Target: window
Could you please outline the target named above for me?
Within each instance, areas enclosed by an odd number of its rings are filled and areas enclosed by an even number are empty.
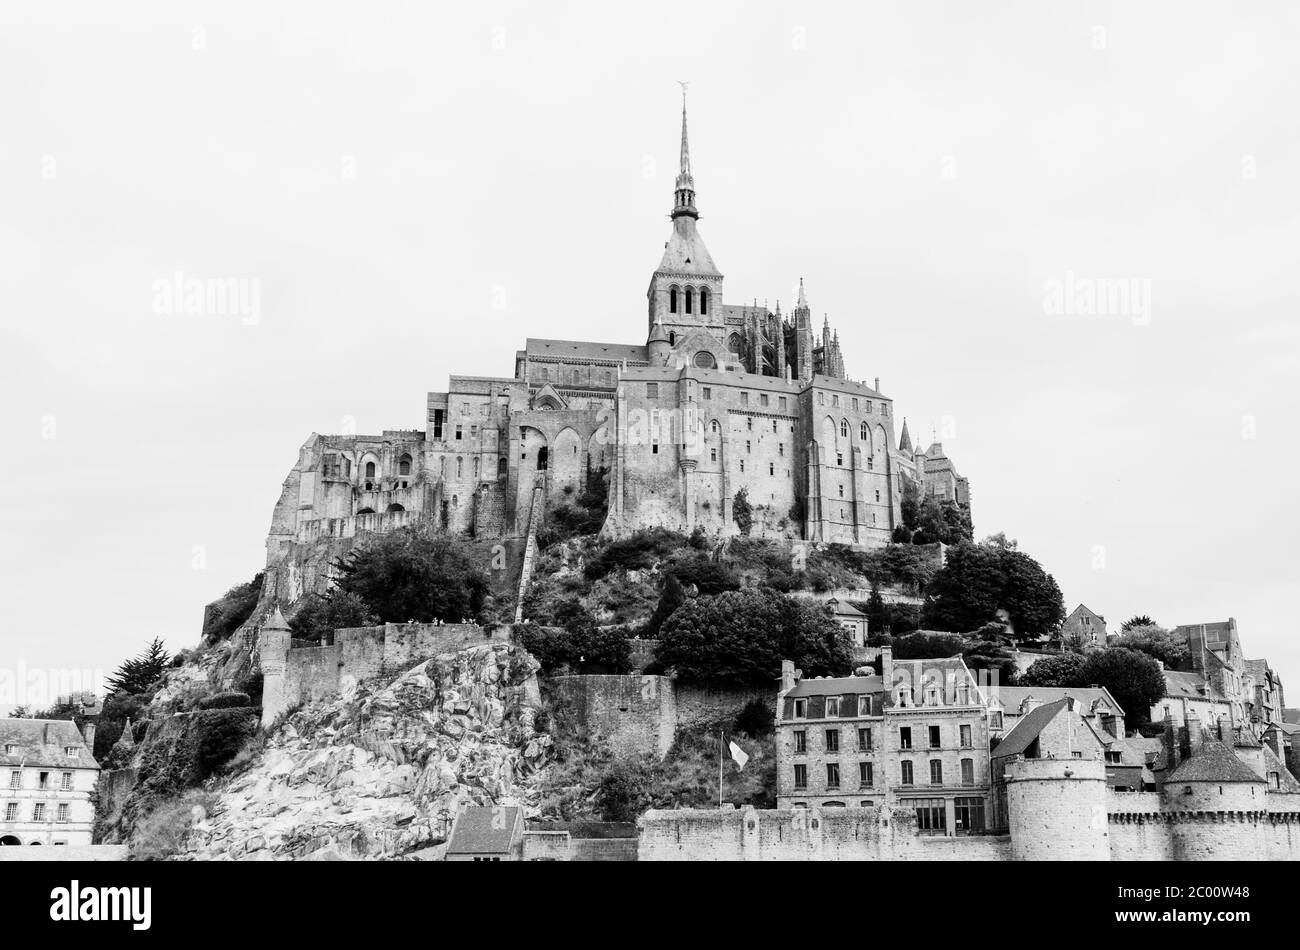
[[[836,466],[843,466],[843,452],[837,452],[836,459]]]
[[[972,732],[970,724],[963,724],[959,726],[960,746],[964,748],[970,748],[972,745]]]
[[[693,288],[687,288],[685,294],[685,312],[688,314],[692,314],[694,305],[694,292]]]
[[[710,448],[710,462],[717,462],[717,448]]]
[[[455,427],[455,440],[463,440],[464,435],[463,432],[463,425],[457,424]]]
[[[433,438],[436,440],[441,440],[443,435],[444,409],[434,409],[433,432]]]
[[[869,438],[869,433],[867,424],[865,422],[860,425],[860,438],[862,442],[867,442]]]
[[[946,827],[946,816],[943,798],[931,798],[929,799],[917,799],[914,803],[916,809],[918,833],[932,835],[941,835],[945,833]]]
[[[826,785],[827,789],[838,789],[840,785],[840,771],[838,763],[826,763]]]
[[[669,297],[669,313],[678,313],[678,290],[675,286],[670,288]]]
[[[956,797],[954,803],[955,833],[959,835],[979,833],[985,831],[985,806],[984,799],[980,797]]]
[[[912,747],[911,727],[900,727],[899,732],[899,749],[910,750]]]
[[[4,821],[9,822],[13,822],[18,820],[18,803],[14,802],[11,802],[6,804]]]
[[[869,762],[861,762],[859,765],[859,778],[860,786],[865,787],[872,787],[874,783],[873,763]]]
[[[652,443],[652,454],[659,454],[659,444],[657,440]],[[742,467],[743,469],[743,462]]]
[[[840,712],[841,696],[826,697],[825,714],[825,718],[836,718],[840,716]]]
[[[769,463],[769,475],[774,477],[774,463]]]
[[[875,500],[878,504],[881,501],[880,492],[877,488],[875,491]]]
[[[59,803],[57,807],[56,816],[56,821],[60,823],[67,823],[69,819],[69,803]]]
[[[368,461],[365,466],[365,477],[372,480],[376,475],[376,464],[372,461]]]
[[[753,417],[747,417],[746,422],[747,431],[753,431]]]
[[[807,789],[807,766],[804,764],[795,764],[793,768],[794,770],[794,787],[797,789]]]
[[[925,705],[940,705],[939,693],[937,687],[931,686],[925,690]],[[930,727],[933,729],[937,727]]]
[[[746,453],[748,454],[752,452],[752,444],[750,440],[746,440]]]
[[[749,393],[742,391],[740,394],[740,402],[742,406],[747,406],[749,402]]]
[[[648,398],[658,398],[659,395],[658,382],[652,382],[647,384],[647,389],[646,394]]]
[[[846,420],[842,420],[840,424],[840,434],[841,438],[848,438],[848,424]]]
[[[49,786],[49,777],[50,773],[46,771],[39,772],[38,781],[38,790],[48,790]]]
[[[888,405],[883,402],[880,406],[880,415],[888,415]]]
[[[844,498],[844,487],[842,484],[838,486],[838,493],[840,498]]]
[[[409,476],[411,473],[412,457],[408,454],[403,454],[399,460],[399,475],[405,476]]]
[[[930,725],[928,731],[929,747],[933,749],[941,747],[941,731],[939,726],[935,725]]]
[[[825,732],[825,747],[827,752],[839,752],[839,729],[827,729]]]
[[[793,706],[793,717],[796,719],[802,719],[806,718],[807,710],[807,699],[795,699]]]
[[[739,463],[739,469],[741,473],[745,473],[745,463],[743,459]]]
[[[707,316],[708,310],[709,293],[707,289],[700,289],[700,313]]]
[[[864,695],[858,697],[858,716],[868,716],[872,715],[871,697],[868,695]]]
[[[794,752],[798,754],[806,753],[806,730],[793,730]]]
[[[943,784],[943,769],[942,760],[934,759],[929,762],[930,772],[930,784],[940,786]]]
[[[990,728],[997,730],[1001,730],[1003,727],[1003,713],[1000,711],[990,713]]]
[[[903,761],[900,766],[901,784],[906,785],[910,785],[914,784],[913,779],[913,763],[910,761]]]
[[[787,397],[781,395],[778,399],[778,408],[781,410],[787,410]]]
[[[837,394],[832,396],[832,406],[837,408],[840,404],[840,398]]]
[[[973,760],[969,758],[963,758],[960,763],[961,779],[961,784],[965,786],[974,785],[974,773]]]
[[[17,789],[21,788],[21,770],[13,770],[10,773],[9,789]]]
[[[46,804],[42,802],[39,802],[34,805],[32,820],[36,822],[40,822],[45,820]]]
[[[767,407],[769,404],[769,394],[760,394],[760,407]]]
[[[873,743],[872,732],[870,728],[858,728],[858,747],[859,751],[871,751],[873,747]]]
[[[864,409],[864,413],[872,413],[872,404],[870,400],[865,402]]]
[[[61,783],[60,788],[64,791],[70,791],[73,787],[73,772],[63,772],[61,778]]]
[[[712,400],[712,392],[711,387],[702,387],[702,398],[705,400]]]
[[[778,452],[779,456],[784,457],[784,443],[779,443],[778,448]]]

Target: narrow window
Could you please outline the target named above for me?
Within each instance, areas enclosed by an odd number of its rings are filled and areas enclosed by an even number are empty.
[[[913,767],[913,763],[909,761],[903,761],[900,766],[901,784],[906,785],[910,785],[914,784]]]
[[[840,785],[840,771],[838,763],[826,763],[827,783],[827,789],[838,789]]]
[[[685,295],[685,310],[686,314],[693,314],[694,292],[692,288],[687,288]]]
[[[972,731],[971,726],[967,724],[960,725],[960,745],[964,748],[968,748],[972,746]]]
[[[647,389],[646,394],[648,398],[658,398],[659,394],[658,382],[652,382],[647,384]]]
[[[873,767],[873,763],[869,762],[861,762],[859,765],[859,779],[861,787],[872,787],[874,783]]]
[[[61,790],[66,791],[72,790],[73,774],[72,772],[63,772],[61,778]]]
[[[911,727],[900,727],[899,732],[899,749],[910,750],[912,747]]]
[[[806,753],[806,730],[796,730],[793,732],[794,742],[794,752],[799,754]]]
[[[870,728],[858,728],[858,745],[859,751],[872,751],[872,733]]]
[[[960,763],[961,773],[961,784],[967,786],[974,785],[974,773],[973,760],[969,758],[963,758]]]
[[[936,725],[931,725],[928,731],[929,747],[933,749],[941,748],[941,734],[940,727]]]
[[[678,312],[678,291],[675,286],[670,288],[669,299],[669,311],[674,314]]]
[[[708,310],[709,293],[707,289],[701,289],[700,294],[700,313],[707,316]]]
[[[795,764],[793,768],[794,774],[794,787],[797,789],[806,789],[807,785],[807,768],[806,764]]]
[[[943,768],[941,760],[935,759],[930,761],[930,785],[943,785]]]
[[[827,752],[839,752],[839,729],[827,729],[825,732],[825,746]]]

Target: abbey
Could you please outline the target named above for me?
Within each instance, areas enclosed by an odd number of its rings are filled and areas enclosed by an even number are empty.
[[[848,378],[840,340],[824,317],[819,330],[801,279],[793,311],[725,302],[724,277],[700,235],[683,100],[679,173],[676,177],[671,232],[648,285],[644,344],[530,338],[516,354],[512,376],[451,376],[448,392],[429,393],[423,428],[370,435],[310,436],[285,483],[268,539],[268,564],[275,565],[295,546],[422,522],[474,537],[523,537],[556,505],[607,482],[607,534],[654,526],[726,536],[741,531],[735,505],[749,506],[753,535],[872,546],[886,544],[900,521],[904,486],[911,480],[922,492],[969,508],[969,487],[938,444],[914,451],[905,421],[896,431],[897,412],[880,387]]]

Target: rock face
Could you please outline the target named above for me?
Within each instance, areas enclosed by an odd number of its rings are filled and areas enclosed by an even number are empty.
[[[551,737],[533,731],[537,661],[514,644],[495,643],[435,657],[407,671],[388,685],[363,682],[336,700],[299,710],[269,737],[259,762],[214,790],[219,801],[207,816],[198,816],[181,859],[325,859],[397,856],[438,845],[446,838],[461,805],[519,805],[529,817],[537,815],[541,768],[547,763]]]

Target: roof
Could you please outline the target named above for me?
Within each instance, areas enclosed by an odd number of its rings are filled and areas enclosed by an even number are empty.
[[[1278,757],[1271,747],[1265,744],[1264,749],[1265,767],[1267,772],[1277,772],[1279,776],[1279,791],[1292,793],[1300,792],[1300,782],[1290,772],[1285,765]]]
[[[1105,687],[1024,687],[998,686],[995,690],[990,690],[991,698],[1000,701],[1004,710],[1014,714],[1023,701],[1031,696],[1043,703],[1053,702],[1066,698],[1073,698],[1090,709],[1093,703],[1103,700],[1120,714],[1124,716],[1124,711]]]
[[[834,613],[839,616],[865,617],[866,613],[859,609],[849,602],[832,598],[827,603],[831,605]]]
[[[645,363],[648,358],[647,348],[643,345],[636,345],[551,339],[527,338],[525,352],[529,357],[536,358],[548,357],[558,359],[619,362],[625,360]]]
[[[98,765],[74,721],[66,720],[2,719],[0,723],[0,765],[15,766],[99,769]],[[64,753],[67,747],[76,748],[76,756],[70,757]],[[17,746],[13,754],[5,754],[8,746]]]
[[[824,696],[879,693],[883,691],[883,681],[881,676],[869,676],[837,677],[825,677],[800,680],[785,696],[789,697]]]
[[[1203,746],[1197,753],[1180,763],[1165,779],[1165,783],[1192,782],[1239,782],[1264,783],[1263,779],[1254,772],[1223,744],[1216,739],[1207,737],[1203,741]]]
[[[991,753],[994,758],[1004,757],[1021,754],[1028,748],[1052,719],[1062,710],[1068,707],[1067,699],[1061,699],[1035,708],[1025,715]]]
[[[1201,699],[1213,699],[1220,698],[1209,695],[1206,684],[1205,675],[1198,673],[1182,672],[1165,669],[1166,697],[1183,697]]]
[[[1109,751],[1121,753],[1121,766],[1139,766],[1146,765],[1149,757],[1153,766],[1159,767],[1164,750],[1163,738],[1157,737],[1149,737],[1134,736],[1126,738],[1112,740],[1107,747]]]
[[[1104,617],[1094,612],[1084,604],[1080,603],[1069,615],[1066,619],[1066,622],[1079,615],[1089,616],[1103,622],[1104,624]]]
[[[674,220],[672,233],[666,244],[657,273],[722,277],[696,228],[694,219],[688,216],[681,216]]]
[[[515,833],[522,828],[521,809],[516,806],[470,806],[461,811],[456,819],[446,854],[504,854],[510,852],[515,840]]]

